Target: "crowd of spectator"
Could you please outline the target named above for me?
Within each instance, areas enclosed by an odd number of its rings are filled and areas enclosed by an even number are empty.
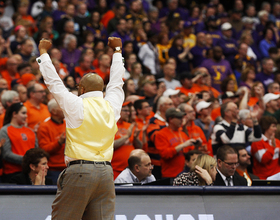
[[[56,0],[33,1],[23,0],[10,1],[0,0],[0,94],[1,98],[0,117],[0,130],[2,181],[6,183],[15,181],[15,176],[19,175],[31,184],[45,184],[45,176],[55,184],[59,174],[64,168],[65,129],[66,125],[62,111],[46,88],[38,67],[38,43],[43,38],[51,40],[53,45],[49,53],[57,73],[69,91],[77,95],[76,85],[85,74],[92,72],[101,76],[106,86],[109,80],[111,60],[114,50],[107,46],[108,37],[112,36],[121,38],[123,59],[126,71],[123,77],[125,97],[115,139],[112,163],[116,183],[120,183],[124,178],[134,182],[145,183],[164,178],[175,179],[173,185],[252,185],[253,179],[278,179],[280,171],[279,155],[280,143],[280,85],[280,0],[262,1],[248,1],[236,0],[227,2],[216,0],[199,0],[195,1],[173,0],[162,1],[158,0]],[[43,150],[44,165],[38,168],[40,160],[35,161],[28,172],[22,173],[22,165],[25,153],[37,147]]]

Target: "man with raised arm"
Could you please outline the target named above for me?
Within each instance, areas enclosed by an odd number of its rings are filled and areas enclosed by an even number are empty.
[[[52,220],[59,220],[96,219],[110,220],[114,220],[115,200],[115,193],[112,167],[110,162],[112,158],[113,152],[114,137],[117,130],[116,123],[120,117],[120,113],[124,97],[124,93],[122,89],[123,83],[122,79],[125,69],[123,65],[121,52],[122,44],[119,38],[109,37],[108,44],[114,51],[113,60],[110,73],[110,81],[107,86],[105,99],[103,96],[103,92],[104,83],[101,77],[96,74],[91,73],[84,75],[79,84],[77,96],[69,92],[59,77],[53,65],[47,52],[52,46],[51,42],[47,40],[41,40],[39,46],[40,56],[37,60],[45,82],[50,91],[63,111],[66,121],[66,133],[65,160],[67,167],[59,176],[57,194],[52,206]]]

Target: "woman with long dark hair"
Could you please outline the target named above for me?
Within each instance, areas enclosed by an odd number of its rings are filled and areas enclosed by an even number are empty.
[[[27,150],[33,148],[38,147],[38,144],[36,136],[33,130],[25,126],[27,117],[27,110],[25,106],[21,103],[13,103],[7,110],[4,119],[3,127],[0,131],[0,139],[3,145],[2,149],[3,171],[2,182],[9,182],[10,178],[22,171],[22,167],[21,165],[23,157]]]

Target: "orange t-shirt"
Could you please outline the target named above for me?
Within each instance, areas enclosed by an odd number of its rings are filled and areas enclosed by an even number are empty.
[[[9,141],[11,146],[11,149],[12,153],[18,155],[23,156],[26,152],[28,150],[35,147],[36,140],[36,136],[34,132],[29,128],[22,126],[24,127],[18,128],[14,127],[9,124],[7,127],[3,127],[2,129],[7,129],[6,130],[6,135],[5,133],[4,136],[5,140],[6,138],[6,142]],[[22,170],[22,168],[21,164],[17,164],[7,161],[4,157],[3,159],[3,173],[6,174],[10,174],[23,171]],[[1,132],[5,132],[4,130]]]
[[[102,72],[101,69],[98,68],[93,71],[94,72],[100,76],[103,80],[105,84],[107,84],[109,80],[109,76],[110,72],[109,70],[106,72]]]
[[[155,145],[158,150],[161,157],[161,165],[162,169],[161,170],[163,179],[167,177],[171,178],[175,178],[179,173],[183,171],[185,164],[185,158],[182,150],[178,152],[176,151],[175,147],[189,139],[187,135],[180,129],[178,131],[174,131],[169,128],[170,127],[165,127],[159,131],[155,137]]]
[[[247,105],[251,107],[256,105],[259,100],[257,97],[250,97],[250,98],[247,104],[249,104]]]
[[[211,115],[212,120],[214,120],[215,121],[217,117],[221,116],[221,108],[219,105],[219,107],[212,110]]]
[[[189,93],[193,93],[194,94],[196,92],[193,88],[189,89],[187,89],[183,87],[176,87],[176,91],[177,90],[179,89],[181,93],[186,94],[184,95],[189,96]]]
[[[44,122],[45,119],[51,116],[48,110],[47,106],[41,103],[39,109],[32,104],[31,103],[28,99],[24,104],[27,109],[27,119],[28,127],[34,129],[34,126],[40,122],[40,123]]]
[[[113,157],[111,162],[114,174],[114,179],[116,179],[119,174],[128,166],[128,159],[131,152],[131,151],[135,149],[133,145],[133,134],[135,129],[134,129],[130,137],[125,144],[120,147],[119,148],[114,150],[114,152]],[[131,123],[126,122],[122,121],[124,122],[117,122],[118,130],[115,136],[115,140],[116,140],[126,135],[131,124]]]
[[[166,127],[166,122],[160,120],[156,118],[151,118],[150,121],[150,123],[147,129],[147,147],[146,151],[149,155],[151,159],[152,164],[157,166],[161,166],[160,161],[160,157],[158,149],[155,146],[155,137],[158,132],[165,127]]]
[[[37,132],[38,141],[39,143],[39,147],[43,149],[50,154],[50,157],[48,163],[50,170],[58,170],[62,171],[66,166],[64,160],[64,155],[65,143],[61,145],[58,142],[59,139],[62,133],[66,131],[66,124],[64,120],[63,123],[59,124],[55,122],[50,118],[48,118],[48,119],[41,123]]]
[[[211,144],[211,141],[210,143],[208,142],[202,129],[193,122],[192,121],[191,126],[186,127],[187,130],[189,135],[188,134],[189,139],[198,139],[200,137],[202,141],[202,146],[204,146],[200,149],[199,150],[203,151],[202,152],[211,156],[213,156],[213,152]],[[184,148],[184,153],[186,153],[191,150],[193,149],[189,148]]]
[[[8,89],[11,90],[11,84],[12,80],[16,79],[20,79],[20,75],[17,73],[16,72],[15,76],[10,76],[10,75],[7,70],[2,70],[4,71],[1,71],[2,78],[3,78],[7,81],[8,85]]]

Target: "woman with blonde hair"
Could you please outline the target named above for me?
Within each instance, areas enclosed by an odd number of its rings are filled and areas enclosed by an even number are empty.
[[[191,167],[190,172],[184,172],[174,179],[173,185],[176,186],[195,186],[212,185],[215,180],[217,172],[216,169],[217,164],[216,160],[212,157],[208,155],[204,154],[200,154],[197,158]]]

